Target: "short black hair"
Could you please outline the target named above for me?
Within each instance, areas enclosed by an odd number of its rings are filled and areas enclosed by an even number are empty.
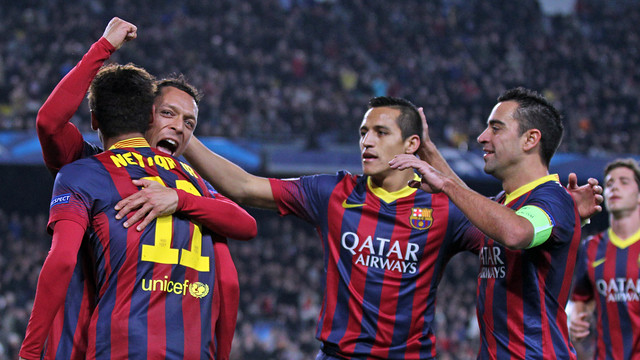
[[[403,140],[413,135],[416,135],[422,139],[423,129],[422,122],[417,107],[410,101],[406,99],[386,96],[371,98],[368,104],[369,108],[388,107],[399,110],[401,113],[396,120],[401,132]]]
[[[89,106],[98,123],[101,133],[106,137],[113,137],[134,132],[145,133],[151,120],[153,103],[155,98],[155,78],[144,69],[130,63],[125,65],[117,64],[110,64],[101,68],[91,83],[88,95]]]
[[[167,77],[157,81],[156,86],[156,96],[160,95],[163,88],[168,87],[173,87],[179,90],[183,91],[191,96],[194,100],[197,106],[201,99],[201,95],[197,88],[189,83],[186,78],[183,74],[172,74]]]
[[[513,101],[518,102],[518,107],[514,113],[514,117],[519,123],[520,136],[529,129],[538,129],[541,133],[541,140],[540,155],[543,162],[548,167],[552,158],[562,139],[564,129],[560,112],[545,98],[537,92],[523,87],[517,87],[506,91],[497,98],[498,102]]]

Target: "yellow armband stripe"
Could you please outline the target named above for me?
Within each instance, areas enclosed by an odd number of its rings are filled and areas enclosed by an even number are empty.
[[[534,233],[533,240],[527,248],[532,248],[540,245],[547,241],[551,235],[554,224],[553,218],[551,218],[549,214],[538,206],[530,205],[526,205],[516,211],[516,214],[528,220],[534,226]]]

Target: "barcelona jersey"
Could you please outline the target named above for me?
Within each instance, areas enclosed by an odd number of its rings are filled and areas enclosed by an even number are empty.
[[[479,359],[575,359],[576,355],[569,338],[565,308],[568,299],[580,241],[580,219],[570,194],[561,186],[556,175],[549,175],[526,185],[507,195],[503,193],[495,199],[516,211],[526,205],[537,206],[548,215],[553,228],[549,239],[541,245],[529,249],[515,250],[506,247],[478,232],[478,236],[484,240],[479,254],[480,262],[477,291],[477,312],[481,336]]]
[[[470,224],[444,194],[433,194],[407,187],[392,194],[374,186],[369,177],[340,172],[335,175],[318,175],[289,180],[270,179],[273,193],[281,215],[294,214],[314,225],[319,233],[323,247],[325,295],[319,316],[316,337],[322,342],[323,351],[334,356],[350,359],[432,359],[436,354],[433,324],[435,311],[436,291],[447,262],[453,255],[467,248],[464,235]]]
[[[200,196],[211,196],[205,184],[189,166],[148,146],[143,139],[131,139],[130,143],[120,142],[121,147],[92,157],[79,160],[62,168],[56,178],[50,213],[50,225],[59,220],[72,220],[87,228],[83,242],[93,262],[91,273],[95,281],[95,308],[91,314],[87,338],[87,358],[106,359],[134,358],[213,359],[215,352],[215,326],[219,313],[219,293],[216,278],[216,261],[212,239],[216,236],[198,224],[176,215],[159,217],[141,232],[132,227],[126,230],[122,224],[126,219],[116,220],[114,206],[121,199],[139,190],[131,180],[144,178]]]
[[[75,126],[69,122],[84,98],[91,81],[104,62],[115,49],[103,36],[92,46],[82,59],[60,82],[40,109],[36,120],[38,135],[42,148],[45,165],[55,174],[64,165],[78,159],[94,155],[103,150],[82,140],[81,134]],[[93,310],[93,285],[85,280],[88,269],[83,264],[90,262],[82,248],[78,255],[77,264],[68,290],[64,308],[60,310],[47,341],[45,359],[84,359],[86,348],[86,331],[90,315]],[[225,295],[222,304],[223,309],[218,323],[217,340],[218,358],[228,359],[234,332],[239,301],[239,286],[236,270],[225,240],[221,238],[214,245],[219,261],[215,264],[220,268],[218,272],[221,292]],[[210,224],[202,223],[209,228]]]
[[[596,346],[595,359],[631,359],[640,353],[640,230],[627,239],[622,239],[609,229],[587,240],[583,249],[582,258],[578,265],[573,296],[574,300],[587,302],[595,299],[597,317]]]

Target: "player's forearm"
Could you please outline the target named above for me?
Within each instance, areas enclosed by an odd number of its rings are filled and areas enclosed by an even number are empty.
[[[212,184],[214,188],[225,196],[240,204],[248,206],[272,209],[277,209],[268,179],[252,175],[237,165],[208,149],[204,144],[194,137],[191,140],[184,155],[189,162],[197,171],[202,177]]]
[[[177,211],[200,223],[205,227],[213,231],[222,236],[240,240],[249,240],[255,237],[257,233],[257,227],[255,219],[245,210],[236,204],[229,200],[203,197],[193,195],[181,190],[176,190],[178,197]]]
[[[518,215],[511,209],[487,198],[452,179],[448,179],[443,189],[450,199],[479,230],[494,240],[509,248],[516,249],[523,249],[530,245],[533,238],[534,232],[533,225],[526,219]]]
[[[82,102],[89,86],[95,75],[106,59],[110,56],[114,49],[112,45],[102,37],[98,42],[94,43],[82,59],[58,84],[40,109],[36,119],[36,128],[43,152],[45,163],[48,167],[56,170],[79,157],[83,147],[82,136],[76,127],[69,122],[71,118]]]
[[[228,360],[231,349],[234,332],[237,321],[237,315],[239,304],[239,284],[236,268],[226,243],[215,241],[214,246],[216,253],[216,271],[220,286],[220,315],[216,324],[215,333],[217,341],[217,359]]]
[[[20,350],[20,356],[26,359],[39,359],[55,316],[58,311],[64,304],[67,288],[73,273],[84,229],[76,223],[68,223],[56,227],[52,241],[52,247],[44,263],[39,276],[33,308],[26,331],[25,339]]]

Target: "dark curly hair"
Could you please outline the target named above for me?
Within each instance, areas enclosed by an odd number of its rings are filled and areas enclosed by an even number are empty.
[[[101,132],[105,137],[112,137],[129,133],[145,133],[149,125],[152,114],[152,107],[155,96],[155,78],[142,68],[130,63],[125,65],[117,64],[112,64],[102,67],[90,85],[88,97],[90,109],[97,121]]]

